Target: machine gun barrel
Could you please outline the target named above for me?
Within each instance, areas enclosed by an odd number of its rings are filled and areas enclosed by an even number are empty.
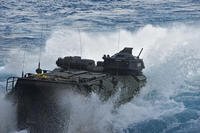
[[[139,53],[137,57],[138,59],[141,54],[143,50],[143,48],[142,48]]]

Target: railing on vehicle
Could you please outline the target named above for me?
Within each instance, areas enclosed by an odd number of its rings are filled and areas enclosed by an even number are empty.
[[[13,89],[14,89],[16,82],[19,77],[9,77],[8,79],[7,77],[6,88],[6,92],[8,92],[12,90]]]

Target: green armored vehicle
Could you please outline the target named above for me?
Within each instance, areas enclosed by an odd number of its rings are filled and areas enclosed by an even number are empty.
[[[81,59],[81,57],[76,56],[72,57],[70,56],[62,58],[58,58],[56,62],[58,68],[51,71],[43,70],[40,68],[40,64],[36,70],[36,74],[28,73],[19,78],[12,77],[7,80],[6,88],[9,92],[7,96],[9,98],[11,98],[17,107],[17,128],[20,130],[24,129],[28,129],[32,133],[59,133],[66,132],[66,126],[69,121],[68,118],[70,114],[69,110],[64,109],[59,106],[59,97],[66,97],[70,92],[77,93],[88,96],[92,93],[97,93],[102,101],[106,101],[117,93],[120,94],[114,102],[116,108],[117,107],[131,100],[138,92],[141,87],[145,85],[146,81],[146,77],[143,75],[142,71],[145,67],[144,66],[143,60],[139,58],[140,55],[143,49],[140,52],[138,56],[132,56],[132,48],[124,48],[123,50],[110,57],[109,55],[103,55],[103,61],[98,61],[96,65],[94,60],[85,59]],[[10,90],[9,85],[12,85]]]

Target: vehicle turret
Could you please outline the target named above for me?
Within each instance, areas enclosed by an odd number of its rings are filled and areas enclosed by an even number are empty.
[[[106,56],[105,54],[103,57],[104,62],[103,63],[104,70],[105,72],[114,74],[119,75],[127,75],[131,74],[136,75],[140,75],[142,74],[142,70],[145,68],[143,60],[139,58],[140,55],[143,49],[140,52],[138,56],[133,56],[132,53],[132,48],[125,47],[124,49],[112,56],[111,57],[108,55]]]

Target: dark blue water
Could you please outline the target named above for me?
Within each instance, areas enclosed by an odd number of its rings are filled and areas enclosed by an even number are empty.
[[[58,56],[83,54],[81,56],[98,59],[105,53],[111,54],[126,46],[134,47],[135,55],[140,48],[144,47],[143,57],[146,65],[145,75],[148,77],[148,84],[133,101],[119,108],[117,114],[112,114],[108,103],[96,107],[96,103],[92,100],[91,106],[86,105],[81,108],[74,120],[80,118],[79,122],[74,122],[71,126],[71,132],[113,132],[136,133],[198,133],[200,129],[200,30],[200,0],[194,0],[113,0],[57,0],[59,1],[51,0],[0,0],[0,88],[4,89],[4,82],[7,77],[11,75],[20,75],[24,63],[26,72],[34,71],[37,65],[40,52],[42,49],[42,66],[50,69],[55,67],[55,61]],[[93,118],[88,115],[82,116],[85,112],[86,106],[91,112],[97,115]],[[10,117],[3,117],[0,111],[0,122],[6,121]],[[90,126],[92,127],[77,131],[80,126]],[[0,126],[0,131],[4,131],[6,124],[2,124],[5,126]],[[93,111],[93,107],[100,109]],[[112,126],[112,131],[107,128]],[[74,104],[78,104],[76,99]],[[82,52],[79,51],[82,46]]]

